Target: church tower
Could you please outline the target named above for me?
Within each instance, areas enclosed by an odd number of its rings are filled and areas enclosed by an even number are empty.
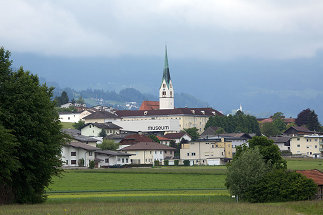
[[[174,91],[170,75],[169,70],[167,52],[167,47],[165,47],[165,57],[163,75],[162,82],[160,87],[159,94],[159,109],[174,109]]]

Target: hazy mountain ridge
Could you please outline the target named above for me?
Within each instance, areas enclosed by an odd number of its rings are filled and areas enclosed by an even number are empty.
[[[70,100],[75,99],[75,101],[78,97],[82,96],[86,102],[87,106],[102,105],[111,106],[118,109],[138,109],[143,101],[158,101],[159,99],[158,97],[147,93],[142,93],[138,90],[133,88],[126,88],[118,92],[113,90],[109,91],[107,90],[97,89],[75,90],[71,88],[60,88],[56,85],[54,92],[54,97],[59,95],[64,91],[66,91]],[[175,93],[175,106],[179,108],[180,107],[208,107],[209,105],[205,102],[198,99],[191,95],[184,93]],[[131,103],[131,106],[128,105]]]

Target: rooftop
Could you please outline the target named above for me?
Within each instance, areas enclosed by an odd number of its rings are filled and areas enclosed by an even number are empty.
[[[323,172],[320,171],[316,169],[312,170],[299,170],[295,171],[307,177],[308,178],[312,179],[317,185],[323,185]]]
[[[208,116],[222,115],[220,116],[224,115],[218,111],[213,109],[214,108],[174,108],[176,109],[171,109],[151,110],[120,110],[116,111],[116,114],[120,117],[142,116],[154,116],[173,115],[188,115],[205,116],[210,117]]]
[[[128,151],[143,150],[175,150],[175,148],[169,146],[154,142],[140,142],[133,145],[126,147],[120,150],[124,151]]]
[[[107,111],[96,111],[85,117],[82,119],[109,119],[114,118],[112,119],[119,118],[116,114],[111,113]]]
[[[67,143],[64,145],[70,146],[75,148],[79,148],[89,151],[95,151],[100,149],[95,147],[94,147],[84,143],[73,141],[68,143]]]
[[[172,139],[179,139],[183,137],[184,135],[188,135],[189,136],[187,133],[183,132],[178,132],[180,133],[168,133],[164,135],[165,138]]]
[[[105,123],[88,123],[83,126],[82,127],[81,129],[89,125],[93,125],[99,128],[104,129],[121,129],[123,128],[111,122],[107,122]]]
[[[139,109],[140,110],[158,110],[159,108],[159,101],[143,101]]]

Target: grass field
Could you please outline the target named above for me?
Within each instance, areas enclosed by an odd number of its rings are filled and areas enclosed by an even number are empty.
[[[101,215],[102,214],[174,214],[323,214],[323,201],[314,201],[279,203],[261,204],[236,203],[224,186],[226,167],[222,166],[211,167],[211,166],[195,167],[169,167],[147,168],[104,169],[88,170],[66,170],[61,177],[56,177],[53,182],[48,191],[48,199],[46,203],[37,205],[18,205],[0,206],[0,215],[4,214],[8,215],[15,214],[51,214],[62,214],[67,215],[78,214],[82,215],[93,214]],[[322,160],[302,159],[288,159],[288,169],[322,169]]]
[[[62,128],[65,129],[72,129],[75,127],[71,126],[75,123],[71,122],[61,122]]]
[[[270,215],[281,215],[322,214],[323,202],[321,201],[295,202],[268,204],[229,203],[227,202],[196,202],[191,202],[85,202],[53,203],[49,203],[34,205],[18,205],[0,206],[0,215],[70,215],[74,214],[81,215],[102,215],[106,214],[139,215],[151,214],[164,215],[175,215],[184,214],[189,215],[194,214],[201,215],[199,214],[207,215],[211,214],[232,215],[242,214],[255,215],[263,214]]]

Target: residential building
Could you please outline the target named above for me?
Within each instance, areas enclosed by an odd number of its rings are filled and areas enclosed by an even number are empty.
[[[318,189],[318,191],[316,195],[315,196],[316,199],[321,200],[323,199],[323,173],[320,171],[316,169],[312,170],[299,170],[295,171],[303,175],[308,178],[313,180],[316,185],[317,183]]]
[[[170,144],[172,140],[165,137],[156,136],[160,142],[160,144],[161,144],[165,145],[170,146]]]
[[[192,138],[185,132],[181,132],[177,133],[168,133],[164,135],[165,138],[175,141],[175,143],[181,143],[183,141],[188,142],[192,140]]]
[[[157,160],[161,163],[165,162],[163,161],[173,159],[174,155],[175,148],[170,147],[165,145],[154,142],[140,142],[135,144],[134,144],[121,149],[121,150],[129,153],[133,155],[130,157],[132,165],[133,164],[154,164],[154,161]]]
[[[74,123],[78,122],[81,118],[80,119],[81,115],[81,112],[59,112],[59,120],[62,122],[70,122]]]
[[[289,136],[281,135],[283,136],[273,136],[268,138],[272,140],[273,140],[275,145],[276,144],[279,147],[280,151],[290,151],[290,141],[291,137]]]
[[[118,151],[106,150],[98,150],[96,151],[95,152],[95,157],[97,162],[96,165],[97,168],[108,167],[114,166],[117,165],[121,165],[119,166],[131,164],[129,157],[133,154],[130,154]]]
[[[181,144],[180,155],[180,160],[189,160],[191,165],[223,165],[227,161],[232,159],[232,143],[224,138],[214,138],[212,139],[199,139],[199,140]]]
[[[89,167],[89,162],[93,160],[94,162],[95,158],[95,154],[94,152],[100,148],[98,148],[76,141],[71,141],[71,142],[64,144],[62,148],[61,155],[62,155],[63,167],[80,167],[84,166],[85,167]]]
[[[306,135],[313,134],[316,132],[314,131],[310,131],[307,127],[303,126],[293,126],[289,128],[282,134],[291,136],[300,135]]]
[[[119,150],[126,147],[136,144],[140,142],[155,142],[152,139],[147,136],[139,134],[130,134],[126,136],[119,142]]]
[[[84,117],[83,119],[87,125],[87,123],[99,123],[112,122],[120,120],[120,116],[119,118],[116,114],[108,112],[109,111],[98,111],[91,113],[91,114]]]
[[[62,129],[62,132],[69,135],[71,138],[77,141],[91,146],[96,147],[96,145],[102,143],[102,138],[95,138],[82,135],[80,131],[76,129]]]
[[[119,126],[115,125],[116,124],[109,122],[105,122],[107,123],[88,123],[84,125],[81,129],[81,134],[85,136],[92,136],[99,137],[102,130],[102,129],[105,130],[106,134],[108,135],[115,134],[119,134],[121,129],[123,129]]]
[[[291,151],[293,155],[298,155],[310,157],[314,158],[318,158],[322,157],[323,145],[323,135],[313,134],[309,135],[297,136],[292,136],[290,140],[290,151]]]

